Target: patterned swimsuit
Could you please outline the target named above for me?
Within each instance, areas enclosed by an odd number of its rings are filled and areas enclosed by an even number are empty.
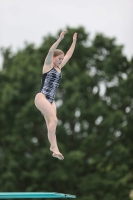
[[[60,80],[62,77],[62,76],[61,72],[59,72],[53,67],[51,70],[43,74],[42,75],[42,81],[41,86],[39,92],[43,93],[48,101],[52,104],[52,103],[55,98],[55,94],[57,89],[59,85]]]

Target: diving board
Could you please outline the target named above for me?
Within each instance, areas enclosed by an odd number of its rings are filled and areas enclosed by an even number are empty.
[[[36,198],[76,198],[76,196],[74,195],[60,193],[52,192],[0,192],[0,199],[14,199],[18,198],[16,199]]]

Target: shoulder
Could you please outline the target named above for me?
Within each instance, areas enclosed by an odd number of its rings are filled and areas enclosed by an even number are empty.
[[[48,72],[49,71],[53,68],[53,67],[52,63],[51,65],[47,65],[44,63],[42,71],[43,74]]]

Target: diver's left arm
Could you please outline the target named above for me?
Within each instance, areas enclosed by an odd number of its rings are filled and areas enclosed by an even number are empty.
[[[73,41],[71,45],[64,58],[62,62],[61,67],[63,67],[68,61],[71,57],[74,51],[76,43],[77,37],[77,33],[74,33],[73,37]]]

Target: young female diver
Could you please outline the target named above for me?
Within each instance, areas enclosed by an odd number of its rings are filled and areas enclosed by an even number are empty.
[[[46,123],[48,131],[48,137],[50,144],[50,149],[53,153],[52,156],[62,160],[64,159],[63,155],[60,152],[57,145],[56,134],[56,128],[58,120],[57,121],[56,110],[56,105],[54,101],[56,91],[59,85],[59,84],[61,77],[61,71],[62,67],[66,64],[71,57],[74,51],[77,37],[77,33],[74,33],[73,37],[73,41],[68,51],[65,56],[63,51],[57,48],[59,44],[62,40],[64,37],[66,33],[66,31],[62,31],[59,38],[57,40],[51,47],[45,59],[42,71],[42,83],[39,92],[36,94],[35,99],[35,105],[41,112],[44,116]]]

